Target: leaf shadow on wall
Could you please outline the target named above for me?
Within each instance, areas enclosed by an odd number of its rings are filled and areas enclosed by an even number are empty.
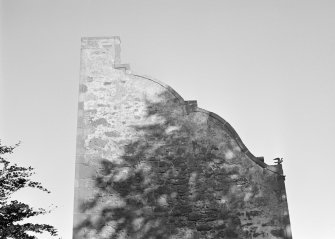
[[[120,164],[105,159],[101,161],[101,171],[95,179],[95,188],[97,192],[94,198],[86,201],[81,206],[82,213],[87,213],[88,217],[74,229],[75,238],[111,238],[115,239],[128,238],[147,239],[166,238],[239,238],[251,235],[252,231],[243,230],[240,217],[243,207],[245,194],[249,193],[250,200],[258,193],[258,187],[250,183],[250,178],[240,174],[238,167],[233,165],[228,168],[219,166],[228,163],[219,151],[219,146],[211,139],[210,130],[195,121],[189,119],[179,101],[169,92],[161,93],[159,102],[147,102],[147,119],[154,117],[159,120],[154,123],[132,126],[136,130],[138,137],[124,147],[124,153]],[[232,146],[227,143],[225,147],[233,151]],[[237,187],[242,189],[241,193],[234,192]],[[243,188],[249,188],[243,194]]]

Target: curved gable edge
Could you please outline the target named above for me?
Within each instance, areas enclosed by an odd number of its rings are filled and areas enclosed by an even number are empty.
[[[283,172],[281,164],[275,165],[269,165],[264,162],[264,157],[257,157],[253,155],[245,145],[238,134],[232,126],[228,122],[218,115],[214,113],[201,108],[197,107],[197,101],[194,100],[190,101],[186,101],[182,98],[178,92],[168,85],[156,79],[149,76],[130,73],[131,75],[145,79],[153,82],[160,85],[166,89],[174,96],[185,106],[185,113],[188,114],[194,112],[198,112],[206,114],[209,116],[208,118],[217,122],[224,126],[228,133],[235,141],[238,145],[243,153],[251,160],[258,165],[263,168],[284,178]]]
[[[165,88],[173,95],[182,103],[186,102],[184,100],[173,88],[166,84],[160,81],[149,76],[144,75],[134,74],[132,73],[131,75],[149,80],[160,85]]]

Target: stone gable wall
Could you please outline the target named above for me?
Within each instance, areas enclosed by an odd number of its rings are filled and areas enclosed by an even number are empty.
[[[150,78],[132,74],[119,62],[120,42],[118,38],[84,38],[82,42],[80,90],[78,112],[78,126],[75,193],[74,230],[73,238],[128,238],[145,239],[242,238],[291,238],[284,181],[281,166],[268,166],[259,158],[254,157],[246,148],[232,127],[222,119],[211,113],[198,108],[195,101],[185,101],[173,90],[164,84]]]

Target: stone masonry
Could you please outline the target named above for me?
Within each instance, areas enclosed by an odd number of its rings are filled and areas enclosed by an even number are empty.
[[[190,239],[245,238],[292,239],[290,225],[283,173],[281,165],[267,165],[262,157],[256,157],[250,153],[230,124],[214,113],[198,108],[196,101],[186,101],[170,87],[154,79],[148,77],[132,74],[128,65],[120,63],[120,39],[116,37],[91,38],[82,38],[80,85],[78,112],[77,145],[73,239],[101,239],[105,238],[126,239]]]

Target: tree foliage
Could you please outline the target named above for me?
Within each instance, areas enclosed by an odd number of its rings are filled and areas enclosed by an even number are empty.
[[[19,144],[12,146],[8,146],[2,145],[0,140],[0,166],[3,168],[0,168],[0,238],[29,239],[35,239],[37,236],[30,235],[29,232],[39,233],[48,232],[53,236],[57,236],[57,231],[53,226],[46,224],[22,223],[23,220],[34,216],[50,213],[48,211],[42,208],[35,209],[24,203],[16,200],[11,200],[11,197],[14,193],[23,188],[35,188],[50,194],[50,191],[43,187],[40,182],[33,181],[31,177],[34,173],[34,169],[31,167],[21,167],[6,160],[3,156],[5,155],[12,154],[14,150]]]

